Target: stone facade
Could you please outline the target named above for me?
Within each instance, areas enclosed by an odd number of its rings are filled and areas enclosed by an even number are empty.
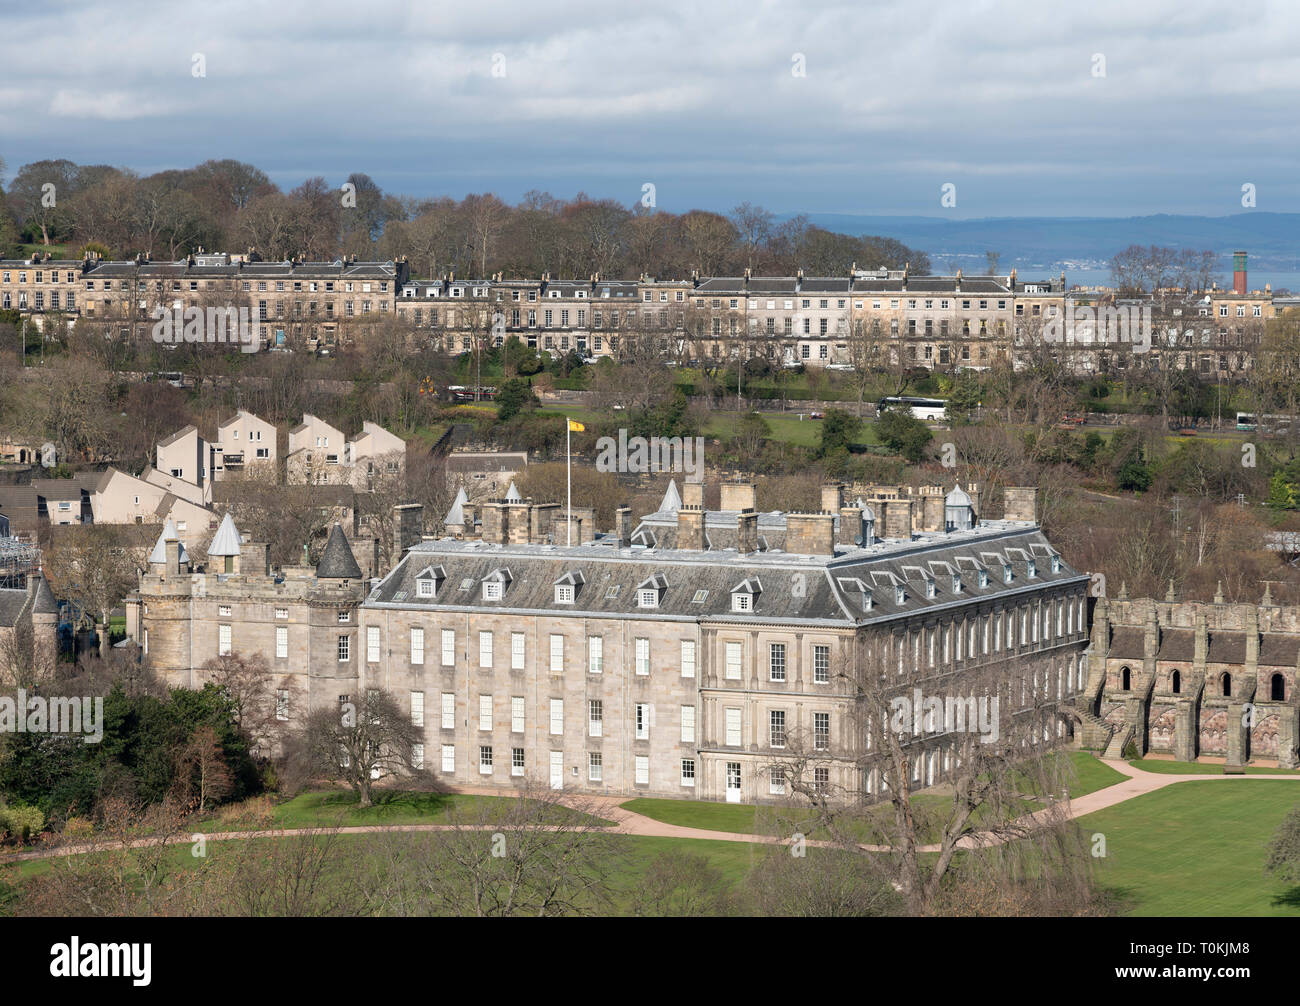
[[[1096,734],[1092,745],[1119,757],[1131,742],[1139,753],[1166,754],[1183,761],[1223,759],[1229,767],[1261,762],[1291,769],[1300,765],[1300,702],[1295,689],[1300,660],[1300,608],[1277,606],[1266,593],[1261,605],[1116,599],[1099,599],[1094,612],[1087,692],[1081,700],[1086,713],[1099,718],[1110,730]]]

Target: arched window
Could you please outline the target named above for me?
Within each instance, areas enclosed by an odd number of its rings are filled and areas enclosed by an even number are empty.
[[[1227,697],[1231,697],[1231,677],[1230,673],[1225,672],[1222,677],[1222,696]]]
[[[1270,698],[1274,701],[1284,701],[1286,697],[1285,677],[1280,673],[1276,673],[1271,677]]]
[[[1173,694],[1180,694],[1181,686],[1181,678],[1180,671],[1176,670],[1172,671],[1171,684],[1171,690]]]
[[[1121,690],[1128,691],[1131,687],[1131,675],[1130,668],[1126,666],[1121,669]]]

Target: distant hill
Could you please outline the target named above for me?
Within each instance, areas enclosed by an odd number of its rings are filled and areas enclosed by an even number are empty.
[[[928,253],[937,271],[946,259],[961,265],[966,258],[984,272],[986,250],[1000,252],[999,270],[1052,269],[1095,266],[1107,263],[1115,253],[1132,244],[1215,250],[1225,270],[1230,270],[1230,254],[1237,249],[1248,250],[1251,271],[1300,272],[1300,214],[1249,212],[1220,217],[1163,214],[1129,218],[1013,217],[951,220],[939,217],[855,215],[851,214],[808,214],[809,222],[827,229],[852,234],[885,235]]]

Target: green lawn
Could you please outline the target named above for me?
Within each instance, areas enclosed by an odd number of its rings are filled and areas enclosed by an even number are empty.
[[[1266,846],[1287,813],[1300,803],[1300,786],[1285,780],[1259,780],[1247,782],[1182,782],[1078,819],[1087,839],[1098,833],[1105,838],[1106,856],[1099,860],[1099,881],[1128,900],[1130,914],[1142,916],[1187,916],[1300,915],[1300,888],[1292,889],[1263,875]]]
[[[741,834],[757,834],[766,832],[764,817],[790,813],[789,808],[688,800],[636,798],[620,804],[623,808],[661,822],[678,826]],[[1066,755],[1072,767],[1074,777],[1069,784],[1069,793],[1075,798],[1123,781],[1125,776],[1086,752],[1070,752]],[[952,799],[943,793],[921,792],[914,797],[917,804],[931,810],[942,812]],[[1023,808],[1028,812],[1038,805],[1027,800]]]
[[[1123,781],[1127,777],[1110,766],[1102,762],[1089,752],[1075,751],[1068,754],[1077,779],[1069,788],[1070,797],[1079,797],[1099,790]]]
[[[1144,771],[1161,774],[1195,774],[1218,775],[1224,774],[1224,765],[1215,763],[1185,762],[1146,758],[1138,760],[1128,760],[1129,765]],[[1245,768],[1246,774],[1283,775],[1300,775],[1300,770],[1289,770],[1263,767],[1249,766]]]

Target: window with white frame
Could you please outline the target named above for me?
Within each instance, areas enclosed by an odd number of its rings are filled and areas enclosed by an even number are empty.
[[[603,758],[601,752],[589,752],[589,781],[597,782],[602,781],[603,775]]]
[[[696,643],[692,640],[681,640],[681,676],[685,678],[694,678],[696,674]]]
[[[813,712],[813,737],[815,750],[828,750],[830,742],[830,714],[826,712]]]
[[[523,733],[525,728],[525,698],[522,696],[513,696],[511,700],[511,731],[514,733]]]
[[[786,780],[785,767],[780,765],[774,765],[769,768],[769,793],[773,795],[783,795],[786,791]]]
[[[493,768],[493,748],[489,745],[481,745],[479,748],[479,773],[482,775],[491,775]]]
[[[657,608],[659,594],[657,589],[643,589],[638,591],[638,606],[642,608]]]
[[[367,663],[378,663],[380,660],[380,629],[376,626],[368,626],[366,631],[367,649]]]
[[[220,625],[218,632],[218,655],[227,655],[231,653],[232,647],[232,630],[230,625]]]
[[[479,699],[479,719],[478,728],[482,731],[490,731],[493,727],[493,702],[491,694],[480,694]]]
[[[637,703],[634,708],[635,726],[635,739],[642,740],[648,739],[650,726],[651,707],[645,703]]]
[[[454,774],[455,770],[455,750],[454,745],[448,744],[441,745],[441,771],[446,774]]]
[[[753,594],[741,591],[737,591],[732,594],[732,606],[731,610],[734,612],[748,612],[752,610],[752,604]]]
[[[525,748],[512,748],[512,757],[511,772],[512,776],[523,776],[525,771]]]
[[[278,689],[276,695],[276,719],[279,721],[287,721],[289,718],[289,693],[287,689]]]
[[[635,674],[640,675],[648,675],[650,671],[650,642],[648,638],[638,636],[635,640]]]
[[[219,617],[231,617],[232,613],[232,608],[228,605],[219,605],[218,610]]]
[[[603,674],[603,636],[588,636],[588,668],[590,674]]]
[[[695,759],[681,759],[681,786],[692,788],[695,786]]]
[[[563,673],[564,667],[564,636],[560,634],[551,634],[549,638],[550,660],[550,673]]]
[[[412,746],[412,767],[417,770],[422,770],[424,767],[424,744],[415,742]]]
[[[725,678],[731,680],[739,680],[742,676],[742,644],[738,642],[726,642],[725,647]]]
[[[502,585],[500,581],[493,580],[483,582],[482,589],[482,599],[489,601],[499,601],[502,597]]]
[[[512,632],[511,637],[511,670],[523,670],[525,666],[525,634],[522,632]]]
[[[411,719],[412,725],[419,727],[424,727],[424,691],[413,691],[410,693],[411,711]]]
[[[827,684],[830,680],[830,645],[813,645],[813,681],[817,684]]]
[[[782,643],[769,643],[769,664],[770,680],[774,682],[784,682],[786,678],[786,645]]]
[[[424,662],[424,629],[420,627],[413,627],[410,631],[410,662],[414,665],[422,665]]]
[[[770,746],[776,748],[784,748],[786,744],[786,714],[784,710],[771,710],[769,714],[770,722]]]
[[[649,758],[646,756],[636,756],[634,761],[635,783],[639,785],[648,785],[649,781]]]
[[[445,667],[450,667],[455,665],[455,634],[453,629],[443,629],[441,632],[441,664]]]
[[[417,596],[423,598],[431,598],[435,596],[435,581],[431,578],[422,578],[417,580]]]
[[[339,662],[347,662],[350,658],[350,636],[344,635],[340,635],[338,638],[337,653]]]
[[[454,729],[455,725],[455,697],[454,693],[444,691],[441,695],[441,725],[443,729]]]
[[[695,730],[696,708],[692,705],[685,705],[680,707],[680,718],[681,724],[680,737],[681,743],[693,744],[695,740]]]
[[[564,704],[563,699],[551,699],[549,703],[549,726],[551,735],[559,735],[563,734],[564,719]]]
[[[491,668],[493,665],[493,633],[489,631],[479,631],[479,664],[480,668]]]
[[[275,632],[275,654],[277,659],[287,659],[288,655],[288,627],[278,626]]]
[[[603,700],[593,699],[588,701],[589,721],[589,736],[594,737],[601,737],[603,734]]]
[[[351,610],[341,610],[337,612],[337,620],[338,624],[350,624],[351,620]]]
[[[555,587],[555,602],[559,604],[572,604],[574,601],[574,586],[571,584],[557,584]]]
[[[727,707],[725,711],[725,745],[730,746],[740,746],[742,742],[741,709],[737,707]]]

